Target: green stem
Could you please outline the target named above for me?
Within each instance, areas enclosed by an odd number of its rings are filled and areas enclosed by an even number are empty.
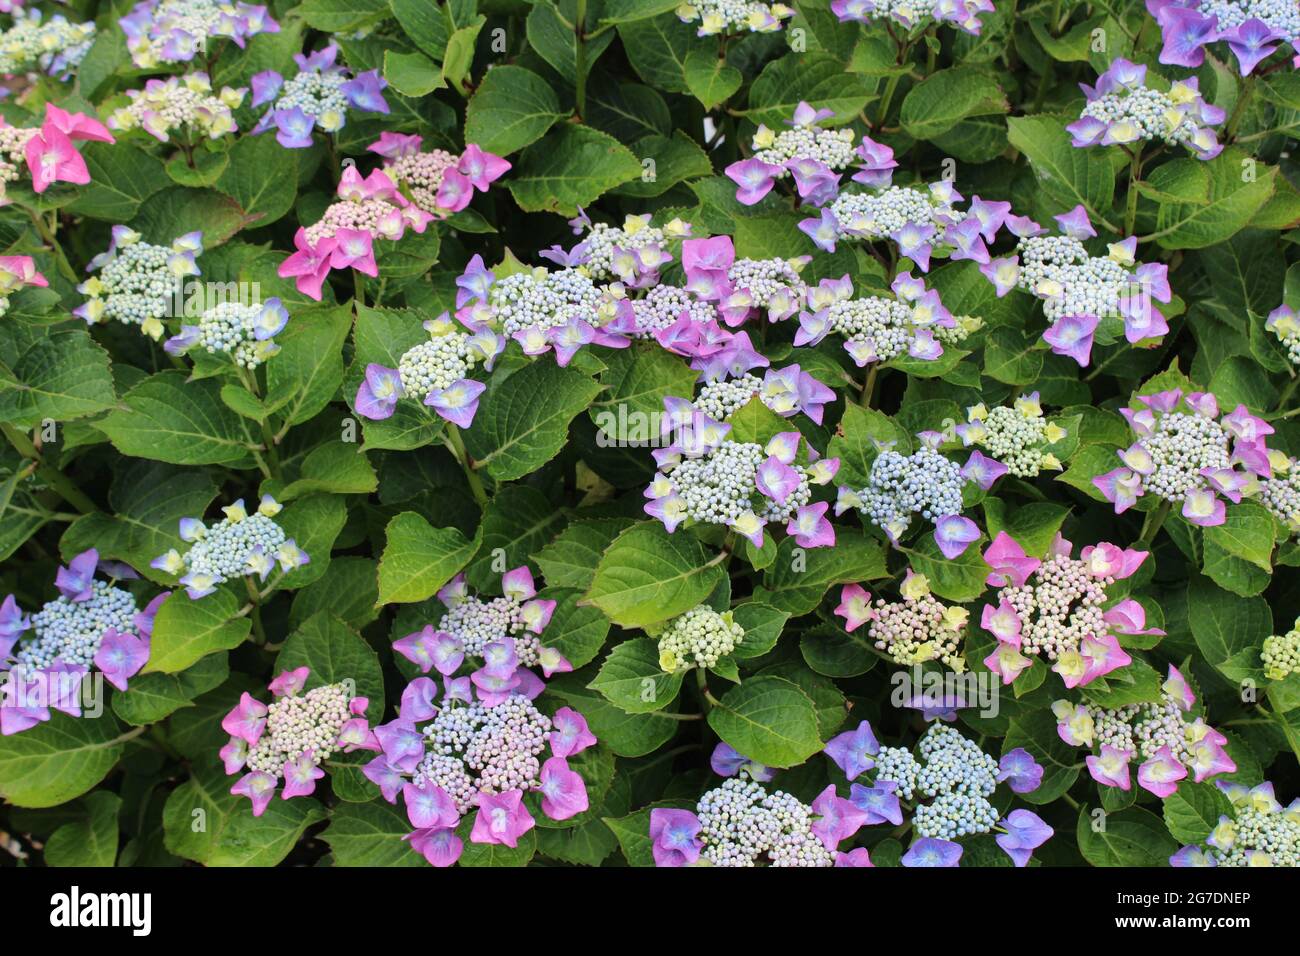
[[[576,110],[579,118],[584,120],[586,113],[587,53],[585,45],[585,23],[587,0],[576,0],[576,9],[574,26],[575,40],[575,64]]]
[[[44,218],[37,210],[25,208],[43,242],[50,247],[56,259],[56,264],[67,280],[75,284],[79,281],[76,272],[72,267],[55,235],[55,231],[45,222]]]
[[[1293,375],[1288,384],[1281,394],[1276,406],[1275,411],[1279,411],[1286,406],[1289,400],[1293,395],[1300,384],[1300,375]]]
[[[460,463],[465,474],[472,494],[478,504],[482,507],[487,505],[488,499],[481,480],[474,468],[465,446],[458,427],[448,421],[444,432],[446,444]]]
[[[354,297],[358,306],[365,306],[365,276],[355,268],[352,270],[354,283]]]
[[[901,74],[896,74],[888,79],[884,93],[881,99],[880,108],[877,122],[875,125],[876,129],[883,127],[887,120],[889,110],[898,85],[901,79]]]
[[[1223,141],[1234,141],[1236,131],[1245,114],[1247,106],[1254,92],[1255,86],[1255,77],[1252,73],[1243,82],[1243,87],[1233,111],[1224,129]]]
[[[863,407],[870,409],[872,406],[879,365],[879,363],[872,363],[869,369],[861,391],[859,404]]]
[[[83,514],[95,513],[98,509],[94,502],[69,478],[57,468],[43,461],[40,451],[26,434],[10,423],[0,423],[0,429],[13,447],[24,457],[36,463],[35,474],[64,500]]]
[[[1139,548],[1149,548],[1156,535],[1159,531],[1171,510],[1171,503],[1167,500],[1163,500],[1156,510],[1148,513],[1138,542]]]
[[[1125,236],[1131,236],[1135,227],[1139,192],[1137,186],[1142,170],[1142,152],[1141,148],[1135,148],[1131,158],[1127,190],[1128,188],[1125,227]]]
[[[702,668],[695,669],[697,687],[700,693],[703,703],[704,709],[706,714],[715,706],[719,705],[718,701],[711,693],[707,685],[707,672]]]
[[[244,579],[251,603],[251,617],[255,643],[260,646],[266,646],[267,638],[261,618],[261,595],[251,576],[246,576]]]

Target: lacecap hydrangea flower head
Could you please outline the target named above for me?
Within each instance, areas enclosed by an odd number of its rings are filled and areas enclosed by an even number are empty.
[[[1250,788],[1226,781],[1215,781],[1216,786],[1228,799],[1232,808],[1232,814],[1222,814],[1202,845],[1186,845],[1169,858],[1172,867],[1300,867],[1300,798],[1285,807],[1277,800],[1272,782],[1265,782]]]
[[[873,0],[831,0],[831,10],[841,22],[869,22],[889,19],[910,31],[932,19],[941,24],[947,23],[975,36],[979,36],[983,25],[979,17],[996,9],[993,0]]]
[[[475,144],[468,144],[459,156],[440,149],[422,150],[422,137],[385,131],[368,149],[384,158],[383,171],[403,195],[417,207],[436,219],[443,219],[466,208],[476,191],[484,192],[511,168],[512,164],[503,158],[483,150]]]
[[[93,44],[96,34],[94,22],[74,23],[61,14],[55,14],[47,19],[39,9],[7,11],[14,14],[14,24],[0,34],[0,75],[13,75],[41,71],[63,82],[70,79]]]
[[[981,264],[981,271],[994,285],[999,298],[1018,288],[1040,300],[1049,326],[1042,337],[1055,354],[1071,357],[1083,368],[1090,364],[1095,335],[1103,319],[1122,319],[1125,339],[1132,344],[1157,341],[1170,331],[1166,319],[1151,301],[1172,302],[1165,263],[1136,263],[1137,237],[1108,244],[1106,256],[1092,256],[1083,242],[1097,236],[1084,207],[1080,204],[1067,213],[1054,217],[1059,227],[1059,235],[1047,235],[1044,228],[1027,217],[1007,216],[1007,228],[1020,239],[1013,255],[991,259]]]
[[[697,35],[701,37],[719,35],[730,36],[745,32],[768,33],[779,31],[783,25],[783,21],[793,16],[795,11],[785,4],[760,0],[694,0],[676,7],[676,14],[683,23],[698,22]]]
[[[792,128],[777,132],[760,123],[751,143],[753,154],[750,158],[734,162],[725,169],[726,174],[737,186],[736,200],[746,205],[754,205],[769,193],[777,182],[792,178],[800,199],[818,205],[837,194],[839,185],[839,172],[847,168],[859,154],[853,144],[856,135],[850,128],[824,129],[820,124],[834,115],[833,111],[814,108],[802,100],[787,124]],[[865,138],[860,148],[868,155],[873,149],[882,151],[880,167],[886,176],[896,164],[892,159],[892,151]]]
[[[198,600],[212,593],[223,583],[245,577],[256,577],[263,582],[278,563],[282,575],[309,563],[309,558],[273,519],[283,508],[269,495],[264,494],[256,510],[249,514],[242,499],[222,508],[225,517],[208,527],[200,518],[181,518],[179,536],[191,546],[182,554],[174,548],[152,561],[151,567],[177,577],[192,600]]]
[[[1261,650],[1261,658],[1265,671],[1265,676],[1270,680],[1278,681],[1286,679],[1291,674],[1300,672],[1300,617],[1286,634],[1268,636],[1264,641]]]
[[[906,271],[898,273],[891,283],[892,297],[877,295],[854,297],[851,278],[846,274],[839,279],[824,279],[806,291],[807,310],[799,312],[800,328],[793,339],[796,346],[816,346],[833,332],[843,337],[843,347],[859,368],[906,357],[920,361],[933,361],[944,355],[944,344],[957,345],[983,324],[980,319],[968,316],[954,316],[944,307],[936,290],[926,288],[924,281]]]
[[[541,813],[555,820],[566,820],[588,809],[585,780],[567,761],[596,743],[582,715],[565,707],[548,716],[534,704],[545,684],[530,668],[540,668],[544,677],[573,669],[557,649],[541,643],[556,602],[538,597],[533,575],[525,565],[503,574],[501,597],[486,598],[470,593],[462,574],[437,593],[446,611],[436,627],[430,625],[395,642],[393,648],[427,674],[435,670],[442,678],[442,688],[429,676],[414,677],[404,691],[397,718],[375,729],[382,752],[363,769],[390,803],[401,795],[414,831],[405,838],[434,866],[449,866],[459,858],[464,840],[455,832],[463,817],[475,814],[468,838],[473,842],[513,845],[536,824],[529,805],[536,796]]]
[[[470,332],[457,325],[446,312],[437,318],[423,323],[430,336],[429,340],[413,346],[400,357],[397,370],[370,362],[353,401],[357,413],[370,420],[383,420],[392,417],[400,400],[411,399],[433,409],[444,420],[463,428],[471,425],[486,384],[469,377],[477,365],[489,372],[506,345],[504,337],[488,329]]]
[[[784,523],[786,532],[803,548],[834,545],[834,529],[825,517],[828,502],[811,502],[813,486],[829,483],[839,469],[838,458],[817,459],[810,443],[801,460],[802,436],[798,431],[778,433],[765,444],[728,440],[732,425],[715,421],[691,406],[671,406],[663,428],[672,430],[673,443],[653,451],[659,470],[643,493],[648,500],[643,511],[661,521],[671,534],[684,522],[724,525],[750,541],[757,548],[762,547],[768,523]]]
[[[244,691],[238,704],[222,719],[222,727],[231,737],[220,753],[227,775],[245,772],[229,792],[250,799],[254,816],[261,816],[279,789],[282,799],[311,795],[326,771],[321,767],[335,752],[348,753],[359,750],[379,751],[379,744],[364,715],[369,703],[367,698],[356,696],[350,681],[321,684],[307,690],[311,670],[305,666],[280,673],[268,686],[274,698],[268,705]]]
[[[164,348],[169,354],[180,355],[197,348],[214,355],[219,353],[228,356],[238,368],[254,369],[281,350],[272,338],[284,329],[288,320],[288,313],[278,297],[272,297],[262,303],[250,304],[233,301],[220,303],[204,311],[197,325],[183,325],[180,333],[164,342]]]
[[[388,114],[390,109],[382,94],[387,82],[376,69],[354,75],[337,62],[339,47],[331,43],[321,50],[293,56],[300,72],[287,79],[273,69],[253,75],[251,106],[255,108],[271,104],[253,129],[253,133],[262,133],[275,126],[277,141],[286,148],[306,148],[311,146],[315,128],[327,134],[335,134],[346,125],[348,110]]]
[[[636,329],[636,315],[621,283],[599,286],[582,267],[581,243],[575,250],[577,257],[567,256],[556,270],[541,266],[513,271],[487,269],[481,256],[475,255],[457,280],[456,319],[473,334],[492,333],[517,342],[526,356],[535,357],[553,352],[556,362],[565,367],[583,346],[593,345],[620,348],[628,347]]]
[[[1034,478],[1043,468],[1058,470],[1063,466],[1058,458],[1045,449],[1067,438],[1067,432],[1062,426],[1044,416],[1038,391],[1018,397],[1012,405],[995,407],[990,410],[982,403],[967,408],[967,422],[956,425],[954,431],[965,447],[976,445],[988,451],[991,456],[985,464],[986,473],[996,478],[1006,473],[1022,478]]]
[[[1161,798],[1171,795],[1189,774],[1196,784],[1219,774],[1236,772],[1237,766],[1226,751],[1227,737],[1207,724],[1203,716],[1187,720],[1198,699],[1180,670],[1170,665],[1167,680],[1162,684],[1158,700],[1115,707],[1058,700],[1051,707],[1058,720],[1058,736],[1069,745],[1086,747],[1093,751],[1085,760],[1091,777],[1101,785],[1127,791],[1132,787],[1130,764],[1137,760],[1137,785]]]
[[[927,431],[918,433],[918,448],[910,453],[895,450],[895,442],[875,442],[877,453],[871,465],[866,486],[857,488],[847,485],[839,486],[835,507],[836,516],[855,509],[869,522],[882,530],[892,544],[897,545],[908,531],[917,516],[933,524],[935,541],[944,556],[950,560],[962,554],[980,535],[977,524],[962,515],[964,487],[970,482],[977,482],[988,488],[996,476],[989,476],[984,457],[974,452],[965,465],[960,465],[940,452],[944,437],[940,432]]]
[[[1230,413],[1221,413],[1216,397],[1210,393],[1170,389],[1150,395],[1138,395],[1130,405],[1119,410],[1129,423],[1137,440],[1118,454],[1122,466],[1092,479],[1093,483],[1119,514],[1131,507],[1148,492],[1171,504],[1181,504],[1181,514],[1191,523],[1206,527],[1224,524],[1227,500],[1235,503],[1257,490],[1257,479],[1271,477],[1272,465],[1265,439],[1275,428],[1240,405]]]
[[[202,233],[197,231],[179,237],[168,247],[145,242],[139,234],[123,224],[112,226],[110,245],[106,251],[94,257],[87,266],[87,271],[98,273],[76,287],[88,299],[72,312],[90,324],[115,320],[125,324],[139,326],[141,332],[156,340],[161,338],[166,330],[163,320],[172,314],[172,305],[185,277],[201,274],[196,259],[203,252]]]
[[[1146,609],[1134,598],[1115,599],[1106,592],[1115,583],[1133,576],[1149,554],[1104,542],[1083,548],[1079,558],[1071,558],[1072,545],[1058,534],[1044,560],[1028,556],[1018,542],[1005,532],[1000,532],[983,555],[991,570],[987,582],[997,588],[995,603],[982,606],[980,626],[998,640],[997,647],[983,662],[1008,685],[1033,663],[1033,657],[1045,657],[1068,688],[1081,686],[1133,662],[1120,645],[1120,636],[1164,634],[1159,628],[1146,628]]]
[[[1067,126],[1074,146],[1080,148],[1116,145],[1127,146],[1153,141],[1169,145],[1183,145],[1202,161],[1212,159],[1223,150],[1212,127],[1224,123],[1225,111],[1208,103],[1202,98],[1197,77],[1176,81],[1167,90],[1147,85],[1147,67],[1118,57],[1099,78],[1095,87],[1079,84],[1088,100],[1079,119]]]
[[[885,654],[896,664],[909,667],[937,660],[959,674],[966,669],[962,648],[970,612],[961,607],[944,605],[933,596],[927,578],[908,569],[899,589],[901,600],[891,602],[880,596],[872,603],[871,594],[858,584],[843,585],[840,594],[840,602],[833,612],[843,618],[845,631],[850,633],[864,624],[868,624],[868,637],[875,648]]]
[[[595,282],[609,282],[616,279],[626,290],[652,289],[660,285],[660,270],[675,258],[669,249],[673,242],[690,236],[691,226],[676,218],[662,226],[654,226],[652,214],[628,215],[620,226],[592,220],[580,206],[578,216],[568,221],[570,226],[580,241],[567,252],[557,245],[538,254],[559,265],[576,267]]]
[[[129,678],[137,674],[148,660],[154,616],[169,593],[161,594],[141,609],[134,594],[116,585],[119,578],[136,578],[131,568],[101,559],[97,550],[90,548],[59,569],[54,583],[60,594],[29,617],[10,594],[0,606],[0,735],[13,735],[51,719],[51,708],[77,718],[81,716],[83,681],[93,668],[118,690],[126,691]],[[96,573],[103,573],[109,580],[97,578]]]
[[[126,45],[136,67],[147,69],[166,64],[189,62],[203,54],[219,52],[218,45],[227,40],[243,48],[250,37],[264,33],[279,33],[280,25],[267,14],[267,7],[223,0],[141,0],[118,23],[126,37]]]
[[[232,112],[242,105],[248,89],[225,86],[215,95],[207,73],[199,71],[180,76],[148,80],[142,89],[125,91],[130,103],[113,111],[108,121],[108,128],[118,131],[142,130],[162,143],[170,142],[173,133],[181,132],[183,141],[198,135],[214,140],[238,131]]]
[[[671,868],[688,866],[754,867],[758,866],[797,867],[872,866],[865,848],[842,854],[837,847],[867,823],[866,815],[845,799],[837,796],[831,784],[809,805],[786,791],[765,789],[762,785],[773,779],[774,771],[754,762],[724,743],[717,745],[709,762],[713,770],[727,780],[703,794],[692,809],[652,808],[649,820],[649,834],[655,866]]]
[[[932,723],[917,744],[915,756],[910,748],[881,746],[869,723],[864,720],[854,729],[837,734],[823,750],[851,783],[844,814],[864,825],[902,825],[907,814],[917,838],[900,860],[905,867],[957,867],[964,852],[960,839],[995,832],[995,841],[1017,866],[1027,866],[1033,851],[1052,837],[1054,830],[1032,811],[1018,808],[1002,815],[990,800],[1000,783],[1005,783],[1014,795],[1030,793],[1038,789],[1045,771],[1027,751],[1017,747],[996,760],[958,731],[939,722]]]

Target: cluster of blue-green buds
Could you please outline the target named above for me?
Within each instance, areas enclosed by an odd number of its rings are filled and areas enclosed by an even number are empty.
[[[177,576],[191,599],[196,600],[213,593],[219,585],[232,579],[255,575],[263,582],[277,563],[284,574],[309,563],[309,558],[273,519],[283,508],[269,495],[264,495],[256,511],[250,514],[241,499],[222,509],[225,518],[209,527],[198,518],[181,518],[179,525],[180,538],[192,545],[183,555],[174,548],[151,562],[151,567]]]
[[[126,324],[139,326],[141,331],[157,341],[166,330],[162,320],[172,314],[173,304],[180,301],[184,277],[200,274],[196,259],[203,251],[201,232],[195,231],[179,237],[168,247],[144,242],[140,234],[123,225],[112,227],[112,238],[108,250],[92,259],[87,270],[100,272],[76,287],[88,299],[72,312],[91,325],[113,319]]]

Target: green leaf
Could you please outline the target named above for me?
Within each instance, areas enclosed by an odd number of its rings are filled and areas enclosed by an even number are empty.
[[[525,150],[506,184],[520,207],[526,212],[550,211],[567,216],[576,216],[579,207],[589,205],[606,192],[641,175],[642,165],[629,150],[613,138],[587,126],[564,124]]]
[[[1009,143],[1029,159],[1029,167],[1043,187],[1044,193],[1059,208],[1066,209],[1081,203],[1093,214],[1109,212],[1114,196],[1115,172],[1104,151],[1072,147],[1070,135],[1065,129],[1067,121],[1054,116],[1032,116],[1010,117],[1007,121]]]
[[[45,862],[51,867],[112,867],[117,857],[119,838],[118,816],[123,802],[118,795],[108,791],[96,791],[83,798],[76,809],[78,819],[60,826],[50,837],[44,849]]]
[[[128,391],[121,399],[121,407],[109,413],[97,426],[122,454],[183,465],[221,464],[239,468],[249,468],[253,462],[249,449],[252,443],[241,419],[220,400],[220,386],[213,380],[187,381],[184,372],[164,371],[149,377]]]
[[[610,703],[600,694],[586,686],[595,674],[589,667],[583,672],[556,675],[547,684],[547,692],[559,698],[582,714],[586,719],[592,732],[603,745],[619,756],[631,758],[642,756],[656,750],[673,737],[681,727],[682,721],[656,713],[629,714]]]
[[[53,807],[81,796],[101,782],[117,763],[123,752],[122,726],[112,714],[105,713],[97,718],[75,718],[56,710],[51,712],[51,719],[21,733],[0,737],[0,797],[15,806],[36,808]]]
[[[808,613],[815,609],[830,588],[838,584],[866,582],[889,576],[881,543],[851,528],[837,528],[835,546],[812,549],[801,549],[790,536],[781,541],[776,558],[764,574],[762,587],[755,589],[754,599],[795,616]]]
[[[98,413],[112,406],[116,400],[108,355],[84,329],[30,330],[19,325],[15,319],[9,318],[0,328],[0,419],[18,428],[34,428],[45,420],[66,421]]]
[[[569,424],[602,389],[595,381],[577,369],[541,361],[531,363],[501,382],[493,384],[484,395],[471,427],[464,434],[465,445],[478,468],[483,468],[498,481],[514,480],[535,471],[559,453],[567,438]]]
[[[775,647],[791,614],[766,604],[755,602],[747,602],[737,605],[733,610],[733,620],[745,630],[744,639],[736,646],[732,656],[738,659],[750,659],[762,656]]]
[[[143,670],[145,674],[160,672],[174,674],[184,671],[207,655],[237,647],[247,638],[252,624],[247,615],[240,615],[240,604],[230,589],[223,588],[199,600],[191,600],[183,589],[174,591],[160,607],[155,617],[151,642],[150,656]]]
[[[1005,95],[990,73],[977,67],[956,67],[931,74],[912,88],[902,102],[900,120],[903,129],[916,139],[932,140],[969,118],[1005,114],[1009,108]]]
[[[689,93],[685,78],[685,60],[691,50],[696,48],[711,49],[713,45],[703,38],[696,37],[694,26],[683,23],[675,17],[658,16],[638,21],[620,23],[617,29],[628,59],[636,73],[650,86],[669,93]]]
[[[351,680],[356,696],[369,698],[369,713],[377,715],[384,713],[384,680],[378,654],[358,633],[329,611],[321,611],[302,624],[287,638],[276,659],[274,673],[278,674],[304,666],[310,668],[305,690]]]
[[[818,731],[817,713],[812,699],[796,684],[781,677],[756,676],[729,690],[710,711],[707,723],[721,738],[740,753],[760,763],[777,768],[794,767],[822,749],[823,743]]]
[[[79,189],[76,197],[66,208],[69,213],[112,222],[128,221],[134,218],[144,203],[171,183],[161,162],[145,151],[126,143],[109,144],[90,142],[81,145],[80,150],[91,180]],[[168,238],[168,243],[183,230]]]
[[[754,80],[749,91],[746,116],[755,123],[762,123],[778,129],[790,118],[801,101],[806,101],[816,109],[831,109],[835,115],[826,122],[832,125],[847,123],[855,117],[873,97],[865,77],[845,73],[842,63],[826,53],[809,52],[801,55],[786,55],[771,61]]]
[[[378,567],[380,604],[420,602],[430,597],[466,565],[479,546],[479,539],[469,540],[456,528],[434,528],[421,516],[412,512],[404,512],[391,519],[386,529],[386,544]]]
[[[248,799],[229,793],[232,782],[217,766],[198,769],[168,797],[163,810],[164,843],[171,853],[207,866],[273,866],[281,862],[292,850],[308,827],[327,818],[321,803],[309,798],[273,799],[260,817],[253,816]]]
[[[1185,844],[1202,844],[1218,824],[1220,816],[1234,816],[1231,802],[1214,784],[1183,781],[1174,793],[1163,799],[1163,816],[1169,832],[1175,839]]]
[[[333,809],[329,818],[329,825],[321,834],[321,838],[330,846],[335,865],[349,867],[426,867],[430,865],[403,838],[411,832],[411,826],[403,809],[378,800],[370,803],[343,803]]]
[[[1159,203],[1153,235],[1161,247],[1169,249],[1199,249],[1225,241],[1247,225],[1273,194],[1277,172],[1275,167],[1259,167],[1249,179],[1244,175],[1242,161],[1248,157],[1240,149],[1228,148],[1210,162],[1181,158],[1161,164],[1148,175],[1148,188],[1157,195]]]
[[[388,7],[384,0],[305,0],[296,9],[309,26],[328,33],[347,33],[359,30],[364,26],[376,23],[388,15]]]
[[[1025,385],[1037,381],[1043,367],[1044,353],[1038,346],[1037,337],[1028,335],[1018,329],[1001,327],[991,331],[986,343],[983,373],[998,381],[1012,385]]]
[[[202,231],[205,249],[215,248],[227,241],[256,218],[248,216],[237,200],[215,189],[172,186],[149,197],[129,224],[149,242],[169,246],[176,237],[194,231]]]
[[[573,25],[576,21],[576,3],[572,0],[559,0],[559,4],[546,0],[533,4],[526,21],[526,35],[532,50],[546,61],[568,83],[575,84],[578,72],[577,53],[577,36]],[[592,66],[613,40],[614,31],[606,30],[594,34],[590,32],[584,43],[584,69],[589,73]]]
[[[496,558],[503,554],[506,569],[516,567],[527,562],[530,555],[539,550],[564,527],[565,514],[537,489],[522,485],[509,485],[502,488],[492,497],[484,510],[480,531],[481,543],[466,572],[469,584],[478,590],[496,594],[500,592],[501,570]]]
[[[1224,522],[1220,525],[1203,528],[1202,538],[1204,547],[1203,572],[1222,587],[1239,595],[1251,596],[1263,590],[1271,580],[1273,547],[1277,524],[1271,512],[1264,506],[1244,500],[1239,504],[1229,504]]]
[[[658,642],[653,636],[628,640],[614,647],[602,665],[596,677],[588,686],[600,693],[619,709],[632,714],[649,713],[663,709],[676,698],[686,672],[685,667],[670,673],[664,672],[659,664]]]
[[[647,198],[661,195],[684,181],[712,175],[713,169],[707,155],[696,142],[679,129],[670,137],[654,134],[639,139],[630,147],[642,164],[642,174],[638,179],[617,188],[617,195]]]
[[[191,707],[196,698],[221,685],[229,676],[228,654],[216,653],[202,658],[190,667],[176,674],[156,673],[145,673],[132,678],[127,691],[114,694],[111,699],[112,708],[118,717],[135,727],[154,723],[167,717],[181,708]]]
[[[603,553],[617,535],[634,523],[633,519],[612,518],[574,521],[553,541],[532,557],[540,569],[547,583],[552,586],[585,590],[590,587],[597,566]]]
[[[1149,867],[1168,866],[1168,857],[1178,850],[1178,845],[1165,830],[1160,819],[1148,811],[1136,808],[1108,814],[1100,818],[1094,830],[1094,819],[1086,807],[1080,812],[1076,833],[1080,852],[1091,865],[1101,867]]]
[[[404,33],[422,52],[436,60],[441,61],[451,32],[451,23],[444,7],[419,0],[389,0],[389,4]]]
[[[1243,598],[1221,589],[1203,578],[1193,577],[1187,588],[1187,617],[1193,637],[1205,660],[1214,667],[1229,681],[1235,683],[1249,679],[1259,683],[1263,678],[1259,655],[1263,640],[1274,633],[1272,614],[1267,600],[1258,597]]]
[[[298,177],[298,163],[292,151],[284,149],[273,136],[245,136],[239,138],[229,150],[229,165],[216,182],[216,188],[236,201],[250,221],[260,228],[277,221],[292,209],[297,195]]]
[[[403,53],[392,50],[385,50],[383,75],[390,85],[400,93],[413,97],[427,96],[435,90],[447,86],[440,65],[420,53]]]
[[[508,155],[538,140],[557,122],[565,118],[554,90],[541,76],[520,66],[502,65],[488,70],[466,109],[465,136],[467,142],[477,144],[484,150],[501,155]]]
[[[699,100],[706,110],[710,110],[724,102],[738,90],[743,80],[742,72],[728,64],[724,58],[706,48],[697,47],[688,51],[683,65],[685,82],[691,94]]]
[[[720,565],[724,554],[712,555],[702,543],[686,534],[668,534],[658,522],[644,522],[633,526],[619,535],[602,556],[584,602],[594,604],[612,621],[622,627],[644,627],[679,615],[701,603],[726,576]]]
[[[275,496],[283,503],[305,495],[318,492],[337,494],[369,494],[378,488],[378,479],[364,452],[347,442],[328,441],[314,449],[303,458],[299,478],[280,490]]]

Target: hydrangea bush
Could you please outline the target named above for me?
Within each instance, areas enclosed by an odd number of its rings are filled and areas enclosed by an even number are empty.
[[[225,0],[0,3],[0,829],[3,852],[43,865],[622,866],[1296,866],[1300,861],[1300,195],[1300,12],[1273,0],[1149,0],[1145,3],[840,0],[276,0],[264,5]]]

